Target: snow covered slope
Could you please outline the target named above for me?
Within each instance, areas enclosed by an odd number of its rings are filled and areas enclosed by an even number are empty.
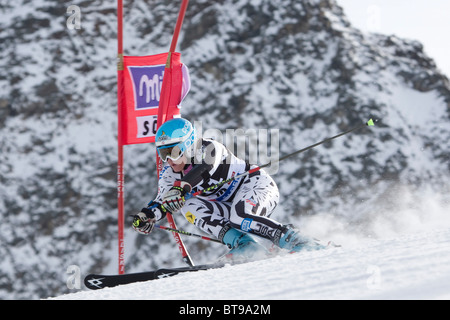
[[[94,291],[83,291],[58,297],[56,299],[173,299],[204,300],[279,299],[283,300],[294,299],[450,299],[450,228],[406,235],[394,238],[379,240],[369,240],[354,246],[335,248],[319,251],[280,256],[271,259],[234,266],[227,266],[220,269],[181,274],[174,277],[126,285]]]
[[[275,299],[285,300],[298,299],[450,299],[450,206],[438,202],[432,197],[428,197],[429,201],[423,207],[409,208],[387,214],[380,213],[380,218],[366,225],[360,230],[350,229],[347,223],[325,215],[304,219],[304,232],[318,234],[325,240],[332,239],[343,246],[319,251],[287,254],[266,260],[212,270],[181,274],[173,277],[92,291],[82,287],[81,291],[56,297],[54,299],[156,299],[216,300]]]

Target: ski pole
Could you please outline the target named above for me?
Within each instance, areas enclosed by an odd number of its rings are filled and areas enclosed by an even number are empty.
[[[249,175],[262,169],[269,166],[274,163],[280,162],[295,155],[299,154],[306,151],[337,138],[367,126],[374,126],[374,122],[379,122],[376,120],[371,119],[363,124],[362,124],[351,129],[336,135],[332,137],[327,138],[319,142],[305,148],[299,150],[287,155],[282,157],[275,161],[256,167],[245,172],[234,176],[230,178],[220,182],[210,187],[193,193],[189,193],[184,196],[186,200],[191,198],[213,190],[219,188],[219,187],[236,179]]]
[[[185,235],[190,236],[201,238],[201,239],[219,243],[223,243],[222,242],[216,239],[211,238],[197,234],[192,233],[187,231],[180,230],[169,227],[159,225],[155,224],[154,227],[163,230]],[[153,208],[157,206],[156,205],[154,205],[149,208]],[[129,216],[133,216],[133,217],[135,216],[131,215]],[[141,221],[140,218],[139,221]]]
[[[192,236],[200,238],[204,240],[212,241],[213,242],[222,243],[222,242],[216,239],[211,238],[197,234],[181,230],[174,229],[172,228],[159,225],[154,225],[154,227],[164,230],[181,234],[189,236]]]
[[[206,192],[211,191],[219,187],[236,179],[246,176],[250,174],[258,171],[274,163],[280,162],[288,158],[306,151],[332,140],[367,126],[374,126],[374,122],[378,122],[378,120],[369,119],[370,120],[358,126],[329,138],[327,138],[319,142],[304,148],[282,157],[277,160],[278,161],[268,163],[252,169],[243,173],[234,176],[230,178],[216,184],[210,187],[193,193],[188,193],[184,196],[185,200],[192,198],[192,197],[200,195]],[[154,226],[167,231],[171,231],[173,232],[190,236],[200,237],[202,239],[221,243],[219,240],[210,238],[184,231],[162,226],[156,225]],[[158,204],[151,202],[148,205],[149,208],[155,208]]]

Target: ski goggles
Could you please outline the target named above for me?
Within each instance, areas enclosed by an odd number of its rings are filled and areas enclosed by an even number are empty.
[[[176,160],[180,159],[183,154],[183,152],[179,146],[180,145],[168,145],[170,146],[166,146],[157,148],[158,153],[160,157],[163,162],[166,162],[169,157],[172,161],[178,161]]]

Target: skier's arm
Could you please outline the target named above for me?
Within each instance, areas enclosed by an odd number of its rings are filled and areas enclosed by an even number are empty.
[[[141,209],[139,213],[135,215],[132,224],[132,228],[139,233],[147,235],[152,231],[156,222],[165,218],[167,211],[162,204],[162,198],[165,193],[170,189],[175,181],[181,177],[179,174],[174,173],[170,166],[167,166],[162,169],[160,178],[158,182],[158,193],[155,199],[148,204],[147,207]]]
[[[156,221],[163,219],[166,215],[166,209],[160,204],[152,201],[147,208],[142,208],[140,212],[136,215],[134,217],[132,225],[132,228],[139,233],[147,235],[153,230]]]
[[[165,209],[173,213],[179,210],[183,207],[185,200],[185,195],[192,191],[193,188],[201,183],[210,179],[211,175],[217,170],[223,159],[225,148],[216,142],[202,140],[202,144],[194,156],[193,167],[186,175],[179,180],[175,181],[172,187],[164,196],[162,203]]]

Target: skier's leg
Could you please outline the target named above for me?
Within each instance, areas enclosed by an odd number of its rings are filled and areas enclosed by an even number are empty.
[[[248,176],[237,193],[232,204],[230,213],[230,219],[231,225],[235,228],[264,238],[269,240],[281,248],[291,251],[299,251],[305,249],[317,249],[322,248],[313,239],[304,236],[296,229],[291,225],[284,225],[270,218],[269,218],[278,203],[279,197],[277,186],[271,177],[261,170]]]
[[[279,194],[277,186],[271,177],[265,171],[261,170],[246,177],[240,188],[234,197],[231,207],[230,216],[230,220],[232,227],[270,240],[275,243],[280,238],[283,225],[273,219],[269,218],[279,201]]]
[[[204,232],[221,240],[221,232],[229,222],[230,209],[230,205],[226,203],[209,201],[196,197],[194,197],[186,201],[180,212],[186,219]]]
[[[192,223],[203,231],[215,237],[221,241],[231,249],[229,253],[229,260],[238,259],[250,259],[259,257],[266,253],[266,249],[255,241],[249,234],[233,228],[229,222],[231,204],[227,203],[209,201],[198,198],[192,198],[188,200],[180,211],[190,223]]]

